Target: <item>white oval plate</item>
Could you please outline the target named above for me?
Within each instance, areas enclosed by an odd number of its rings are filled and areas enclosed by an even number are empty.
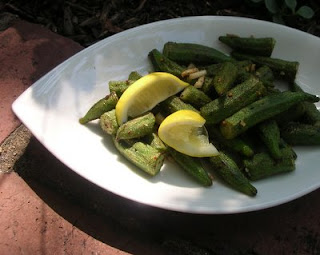
[[[159,175],[153,178],[147,177],[117,153],[109,137],[103,135],[96,121],[85,126],[79,124],[78,120],[93,103],[108,93],[108,81],[126,79],[129,73],[134,70],[145,74],[152,69],[147,56],[154,47],[161,50],[165,42],[169,41],[198,43],[215,47],[220,50],[229,52],[218,40],[218,36],[229,33],[243,36],[274,37],[277,41],[273,56],[289,60],[296,60],[301,62],[297,80],[307,92],[320,95],[320,38],[283,26],[272,23],[250,19],[229,17],[202,16],[174,19],[153,23],[128,30],[110,37],[82,51],[64,62],[44,76],[23,93],[13,104],[14,112],[44,146],[66,165],[80,175],[103,188],[126,198],[156,207],[185,212],[211,214],[234,213],[253,211],[278,205],[297,198],[320,187],[320,151],[319,147],[295,148],[298,155],[295,172],[253,182],[258,190],[257,196],[252,198],[235,191],[216,181],[211,188],[200,187],[173,163],[166,162]]]

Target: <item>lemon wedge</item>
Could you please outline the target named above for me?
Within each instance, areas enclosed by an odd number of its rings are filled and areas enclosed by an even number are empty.
[[[128,120],[128,116],[135,117],[144,113],[150,110],[162,101],[184,89],[186,87],[190,85],[177,77],[171,74],[163,72],[155,72],[144,76],[135,82],[127,88],[120,98],[115,108],[116,112],[116,116],[119,126]]]
[[[169,146],[178,151],[184,154],[194,157],[209,157],[218,155],[219,153],[213,144],[209,142],[208,135],[204,126],[205,120],[201,115],[194,111],[190,110],[180,110],[173,113],[164,119],[160,126],[158,130],[158,134],[161,140]]]

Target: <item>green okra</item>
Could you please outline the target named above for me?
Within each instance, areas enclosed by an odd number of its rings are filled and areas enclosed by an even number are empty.
[[[212,101],[210,97],[205,93],[201,90],[196,88],[193,86],[188,86],[188,87],[184,89],[180,95],[180,99],[186,103],[188,103],[195,107],[195,108],[199,108],[208,103]]]
[[[187,155],[181,153],[169,147],[168,148],[169,153],[175,161],[176,162],[195,180],[199,183],[204,186],[211,186],[212,184],[212,180],[210,176],[203,166],[201,160],[198,158],[191,157]]]
[[[214,157],[210,157],[209,160],[211,164],[213,171],[226,183],[231,187],[247,195],[251,196],[255,196],[257,193],[257,189],[251,184],[246,176],[242,172],[238,166],[233,159],[224,152],[220,151],[219,155]]]
[[[210,139],[216,142],[222,146],[222,147],[230,150],[240,154],[247,157],[252,157],[254,154],[254,149],[252,145],[247,141],[241,137],[237,137],[233,139],[225,139],[218,128],[215,126],[208,126],[207,129]]]
[[[255,78],[251,78],[236,86],[230,90],[224,95],[214,100],[200,108],[200,112],[202,116],[206,119],[206,124],[215,124],[220,122],[226,118],[230,116],[244,107],[260,98],[265,92],[265,88],[259,80]]]
[[[113,142],[118,151],[129,161],[148,174],[154,176],[159,172],[164,162],[165,157],[163,153],[149,145],[140,141],[126,140],[117,140],[113,135]]]
[[[221,66],[219,70],[216,74],[213,79],[213,85],[218,95],[220,95],[220,96],[224,94],[233,87],[234,84],[238,75],[238,67],[234,64],[231,62],[224,62]]]
[[[220,129],[225,138],[230,139],[235,137],[244,132],[251,127],[280,113],[285,111],[295,104],[305,101],[315,102],[320,101],[318,97],[314,95],[302,92],[298,92],[284,91],[284,92],[268,95],[248,105],[224,120],[220,123]]]
[[[306,124],[297,122],[291,122],[281,128],[281,136],[288,144],[293,145],[320,145],[320,126],[315,126],[310,124]]]
[[[136,81],[141,78],[142,78],[142,75],[136,71],[132,71],[132,73],[131,71],[128,77],[128,80],[131,81]]]
[[[281,149],[281,155],[280,159],[276,159],[272,158],[270,154],[265,152],[262,152],[254,155],[254,157],[250,159],[245,159],[244,162],[245,171],[248,177],[251,181],[255,181],[278,174],[289,172],[295,170],[295,160],[293,152],[289,146],[285,148]]]
[[[148,56],[155,70],[156,71],[160,71],[170,73],[180,78],[181,78],[182,71],[183,72],[186,69],[175,62],[171,60],[156,49],[153,49],[153,50],[149,52]]]
[[[188,64],[192,63],[197,64],[210,64],[223,62],[230,61],[234,61],[231,57],[211,47],[206,46],[198,44],[190,43],[186,43],[166,42],[163,49],[163,54],[173,61],[184,64]]]
[[[305,116],[305,121],[310,124],[317,125],[315,126],[320,126],[320,112],[317,108],[315,104],[310,102],[304,102],[302,103],[305,109],[304,118]],[[295,82],[293,82],[291,87],[292,89],[292,91],[297,91],[304,92],[302,88]]]
[[[273,51],[276,42],[274,38],[268,37],[261,38],[249,37],[241,37],[234,35],[227,35],[225,36],[221,36],[220,35],[219,40],[233,49],[238,51],[244,53],[255,55],[264,56],[270,57]]]
[[[250,60],[260,66],[268,66],[274,73],[277,77],[282,78],[286,80],[291,82],[294,81],[299,67],[299,62],[295,61],[288,61],[281,59],[268,57],[251,55],[233,51],[231,54],[231,56],[238,60]]]
[[[219,71],[221,67],[222,63],[218,63],[216,64],[212,64],[207,66],[206,65],[204,69],[206,70],[208,76],[212,76],[214,77]]]
[[[79,121],[81,124],[85,124],[93,120],[99,119],[102,114],[112,109],[114,109],[118,101],[118,97],[115,92],[112,92],[105,97],[97,101],[87,112],[84,116],[85,117],[80,118]]]
[[[116,93],[116,94],[119,98],[123,93],[130,85],[134,83],[134,81],[132,80],[126,80],[124,81],[109,81],[109,89],[112,94],[112,92]]]
[[[261,67],[257,69],[255,73],[256,77],[258,77],[266,87],[274,87],[274,82],[275,78],[273,72],[270,67],[266,66],[261,66]]]
[[[281,158],[280,143],[281,145],[280,131],[278,125],[276,121],[272,119],[270,119],[263,122],[258,125],[258,132],[261,139],[266,146],[272,158],[277,159]]]
[[[205,76],[204,82],[201,88],[200,89],[207,95],[211,98],[217,98],[218,96],[213,86],[213,77]]]
[[[167,114],[170,114],[179,110],[192,110],[198,112],[199,112],[197,109],[190,104],[183,102],[179,97],[175,96],[172,96],[160,103],[160,106],[162,110],[163,111]]]
[[[302,102],[292,106],[287,110],[275,116],[274,115],[274,120],[276,120],[279,126],[281,126],[285,125],[289,122],[294,121],[296,121],[302,118],[302,116],[304,116],[306,108],[305,107],[305,103],[308,103],[306,102]],[[311,102],[310,104],[312,104]]]
[[[163,143],[156,132],[152,132],[152,133],[145,136],[144,139],[147,143],[148,144],[154,148],[161,152],[166,152],[167,148],[167,145]]]
[[[119,127],[118,123],[116,118],[115,109],[113,109],[109,111],[102,114],[100,118],[100,126],[103,131],[110,135],[116,135],[117,131]]]
[[[118,140],[125,139],[130,139],[142,137],[153,132],[154,127],[155,123],[155,116],[150,112],[143,115],[130,120],[119,126],[118,131],[117,129],[116,137]]]

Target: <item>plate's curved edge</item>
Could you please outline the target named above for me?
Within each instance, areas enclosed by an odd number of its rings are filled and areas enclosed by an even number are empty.
[[[204,208],[193,208],[181,206],[178,208],[172,208],[172,206],[166,205],[161,205],[154,203],[145,203],[140,201],[133,198],[129,198],[115,192],[108,190],[110,192],[130,200],[140,203],[168,210],[188,213],[207,214],[219,214],[242,213],[259,210],[270,208],[281,204],[286,203],[301,197],[319,188],[317,185],[308,189],[293,195],[281,200],[275,201],[261,205],[257,205],[235,209],[227,210],[215,210]],[[238,17],[205,16],[196,16],[192,17],[183,17],[175,19],[159,21],[143,25],[139,27],[133,28],[122,32],[105,39],[77,53],[70,58],[80,58],[89,51],[96,49],[96,48],[104,46],[106,42],[109,42],[113,40],[117,40],[128,33],[133,33],[137,31],[142,30],[146,27],[150,27],[158,25],[164,25],[167,23],[173,23],[178,20],[182,22],[185,20],[198,19],[202,19],[204,20],[208,18],[214,20],[232,20],[236,21],[239,20],[251,22],[253,20],[256,22],[260,22],[264,24],[268,24],[275,27],[282,26],[295,32],[303,33],[304,35],[312,37],[315,39],[320,40],[319,38],[310,34],[291,28],[281,25],[270,22],[246,18]],[[20,96],[14,101],[12,105],[12,109],[17,116],[21,119],[23,124],[30,129],[29,124],[23,121],[23,116],[20,116],[18,107],[19,101],[23,99],[23,94],[27,93],[28,90],[33,88],[30,87]],[[39,79],[35,84],[41,83],[42,79],[46,79],[55,72],[66,65],[66,62],[63,62],[48,73]],[[50,152],[72,170],[83,177],[87,179],[86,176],[82,175],[74,169],[71,168],[66,162],[56,155],[53,151],[49,149]],[[39,141],[43,143],[40,138],[35,133],[34,135]]]

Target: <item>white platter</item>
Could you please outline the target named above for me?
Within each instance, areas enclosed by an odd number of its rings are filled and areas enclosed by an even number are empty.
[[[108,81],[126,79],[129,73],[134,70],[145,74],[152,69],[146,54],[154,48],[162,50],[163,44],[168,41],[201,43],[227,52],[227,48],[218,42],[218,36],[229,33],[243,36],[274,37],[277,41],[273,56],[289,60],[300,61],[300,68],[296,79],[307,92],[320,95],[320,38],[283,26],[267,22],[243,18],[203,16],[174,19],[153,23],[128,30],[110,37],[82,51],[64,62],[44,76],[23,93],[13,104],[13,111],[47,149],[72,170],[102,188],[129,199],[152,206],[182,212],[210,214],[236,213],[258,210],[278,205],[302,196],[320,187],[320,147],[295,148],[298,155],[296,170],[291,173],[277,176],[253,183],[258,190],[257,196],[252,198],[235,191],[216,181],[211,188],[200,188],[180,169],[170,162],[166,163],[159,175],[153,178],[148,178],[118,154],[109,138],[102,134],[96,121],[85,126],[79,124],[78,120],[93,103],[108,93]]]

